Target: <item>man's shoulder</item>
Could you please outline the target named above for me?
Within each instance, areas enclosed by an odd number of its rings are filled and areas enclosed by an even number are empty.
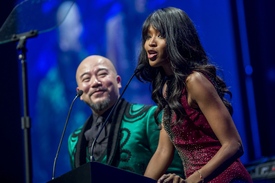
[[[140,110],[144,109],[142,110],[155,110],[157,106],[153,105],[143,104],[136,103],[132,103],[131,106],[132,109]]]
[[[128,109],[126,109],[125,114],[128,117],[135,118],[139,120],[141,119],[146,120],[148,119],[146,118],[152,118],[154,115],[155,111],[157,107],[157,106],[152,105],[148,105],[144,104],[132,103],[134,104],[129,105]]]
[[[134,103],[130,105],[128,112],[131,114],[139,114],[152,115],[155,111],[157,107],[158,106],[150,105],[143,104]]]

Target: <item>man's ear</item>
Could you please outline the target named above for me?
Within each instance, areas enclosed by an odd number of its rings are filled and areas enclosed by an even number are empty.
[[[118,88],[121,88],[122,86],[121,81],[122,83],[121,78],[118,74],[117,76],[117,77],[116,81],[117,79]]]

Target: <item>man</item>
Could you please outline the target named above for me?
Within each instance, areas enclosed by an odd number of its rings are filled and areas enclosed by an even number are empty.
[[[102,56],[94,55],[86,58],[81,62],[77,69],[76,75],[77,87],[77,91],[82,90],[83,92],[80,98],[83,101],[91,108],[92,114],[88,119],[85,124],[69,136],[69,151],[71,159],[71,164],[74,169],[90,161],[91,157],[96,161],[143,175],[148,163],[155,151],[157,146],[159,134],[159,130],[154,118],[154,112],[157,106],[149,106],[138,104],[131,104],[123,99],[119,102],[117,106],[111,114],[109,119],[95,143],[94,148],[92,144],[97,135],[102,123],[104,123],[106,118],[109,114],[120,95],[119,90],[121,87],[121,77],[118,75],[114,66],[110,60]],[[176,154],[173,162],[168,171],[182,176],[182,164],[177,154]]]

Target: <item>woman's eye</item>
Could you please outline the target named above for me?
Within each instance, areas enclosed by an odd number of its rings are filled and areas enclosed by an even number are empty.
[[[151,36],[150,35],[146,35],[145,38],[147,40],[151,38]]]
[[[157,36],[160,38],[164,38],[166,37],[160,34]]]

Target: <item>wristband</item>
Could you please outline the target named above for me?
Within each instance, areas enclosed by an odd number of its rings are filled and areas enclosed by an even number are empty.
[[[200,171],[198,169],[197,171],[198,173],[202,183],[204,183],[204,179]]]

